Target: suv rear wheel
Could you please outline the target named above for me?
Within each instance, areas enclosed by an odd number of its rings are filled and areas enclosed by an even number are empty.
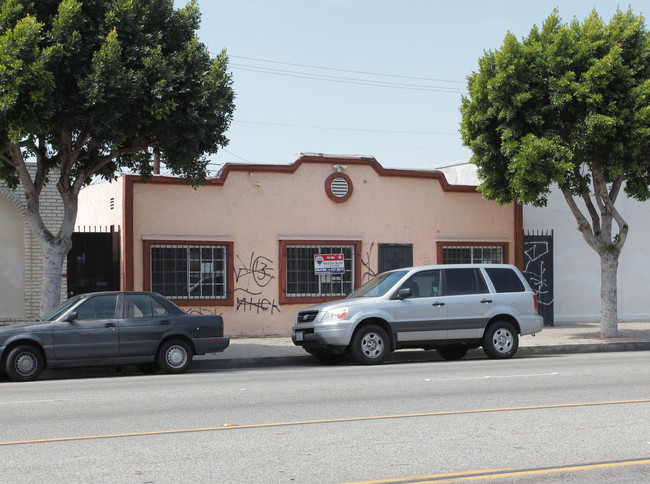
[[[390,345],[387,334],[380,326],[369,324],[371,325],[365,325],[359,329],[353,338],[351,346],[351,354],[354,360],[359,363],[364,365],[379,364],[383,362],[388,356],[390,349]]]
[[[518,348],[518,334],[515,328],[511,323],[504,321],[497,321],[491,324],[485,332],[482,345],[485,353],[491,358],[498,359],[506,359],[512,357],[516,352]]]

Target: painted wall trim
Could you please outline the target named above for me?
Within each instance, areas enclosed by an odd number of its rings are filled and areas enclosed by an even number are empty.
[[[455,185],[449,184],[443,172],[438,170],[388,169],[380,165],[375,158],[361,157],[341,157],[306,154],[301,154],[293,163],[285,165],[261,164],[236,164],[226,163],[217,176],[206,180],[205,186],[220,186],[225,184],[230,172],[294,174],[300,166],[307,163],[314,164],[329,164],[344,163],[350,166],[369,166],[379,175],[383,177],[395,177],[429,179],[438,180],[444,192],[465,192],[476,193],[477,187],[473,185]],[[153,176],[146,183],[155,184],[187,185],[187,181],[179,177],[163,176]],[[134,183],[145,183],[138,175],[123,175],[127,178],[132,178]]]

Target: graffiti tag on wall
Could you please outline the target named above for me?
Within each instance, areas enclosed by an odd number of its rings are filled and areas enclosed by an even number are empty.
[[[222,313],[217,310],[218,309],[213,309],[205,307],[200,307],[202,308],[190,308],[185,310],[187,314],[193,315],[212,316],[222,316]]]
[[[276,312],[281,312],[275,300],[263,296],[265,288],[276,278],[273,274],[275,270],[271,259],[263,256],[256,256],[253,251],[248,260],[244,260],[238,254],[235,271],[235,293],[243,293],[243,296],[237,296],[236,303],[236,310],[255,312],[259,314],[268,312],[273,315]]]
[[[369,251],[366,252],[365,257],[361,256],[361,263],[364,271],[362,277],[362,281],[365,282],[369,280],[376,275],[375,271],[371,269],[371,264],[370,262],[374,246],[374,242],[371,243]]]
[[[236,310],[248,311],[257,313],[270,311],[271,315],[275,311],[280,312],[279,307],[275,304],[275,300],[270,300],[266,298],[243,297],[241,298],[237,298]]]

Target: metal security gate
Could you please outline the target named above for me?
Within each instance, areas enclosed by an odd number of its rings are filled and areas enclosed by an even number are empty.
[[[67,255],[68,297],[89,292],[101,291],[120,290],[120,269],[119,232],[111,231],[112,232],[72,233],[72,248]]]
[[[531,287],[537,294],[539,305],[539,314],[543,316],[545,326],[554,326],[554,295],[553,272],[553,231],[539,232],[541,231],[529,231],[524,233],[523,252],[523,273]]]
[[[413,244],[379,244],[378,259],[378,273],[381,273],[390,270],[406,267],[411,267],[413,264]]]

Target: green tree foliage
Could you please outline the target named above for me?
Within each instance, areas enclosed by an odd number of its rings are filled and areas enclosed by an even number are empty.
[[[208,156],[227,144],[225,133],[232,118],[234,95],[227,69],[225,50],[213,58],[197,37],[200,14],[195,0],[182,9],[174,11],[173,0],[2,0],[0,4],[0,176],[12,189],[22,185],[27,199],[27,220],[41,242],[49,272],[58,268],[59,282],[45,276],[43,310],[57,303],[62,263],[70,246],[79,190],[95,176],[111,179],[121,170],[131,170],[149,178],[152,174],[151,151],[155,150],[170,171],[197,185],[207,176]],[[53,173],[65,207],[65,219],[58,233],[50,233],[40,218],[39,196],[44,185]],[[36,161],[36,172],[28,170],[25,161]]]
[[[486,198],[502,203],[516,202],[544,207],[551,189],[555,184],[561,189],[586,241],[601,257],[602,280],[601,334],[610,336],[617,334],[616,297],[616,273],[619,255],[628,232],[628,225],[613,204],[623,187],[629,197],[644,201],[650,198],[650,40],[643,18],[629,10],[616,13],[609,23],[605,23],[594,10],[583,22],[576,20],[563,25],[556,9],[546,20],[541,29],[535,27],[521,41],[508,32],[500,49],[486,52],[479,60],[479,69],[468,77],[468,96],[463,98],[461,131],[464,143],[470,148],[482,182],[480,189]],[[611,234],[614,221],[618,230],[616,234]]]

